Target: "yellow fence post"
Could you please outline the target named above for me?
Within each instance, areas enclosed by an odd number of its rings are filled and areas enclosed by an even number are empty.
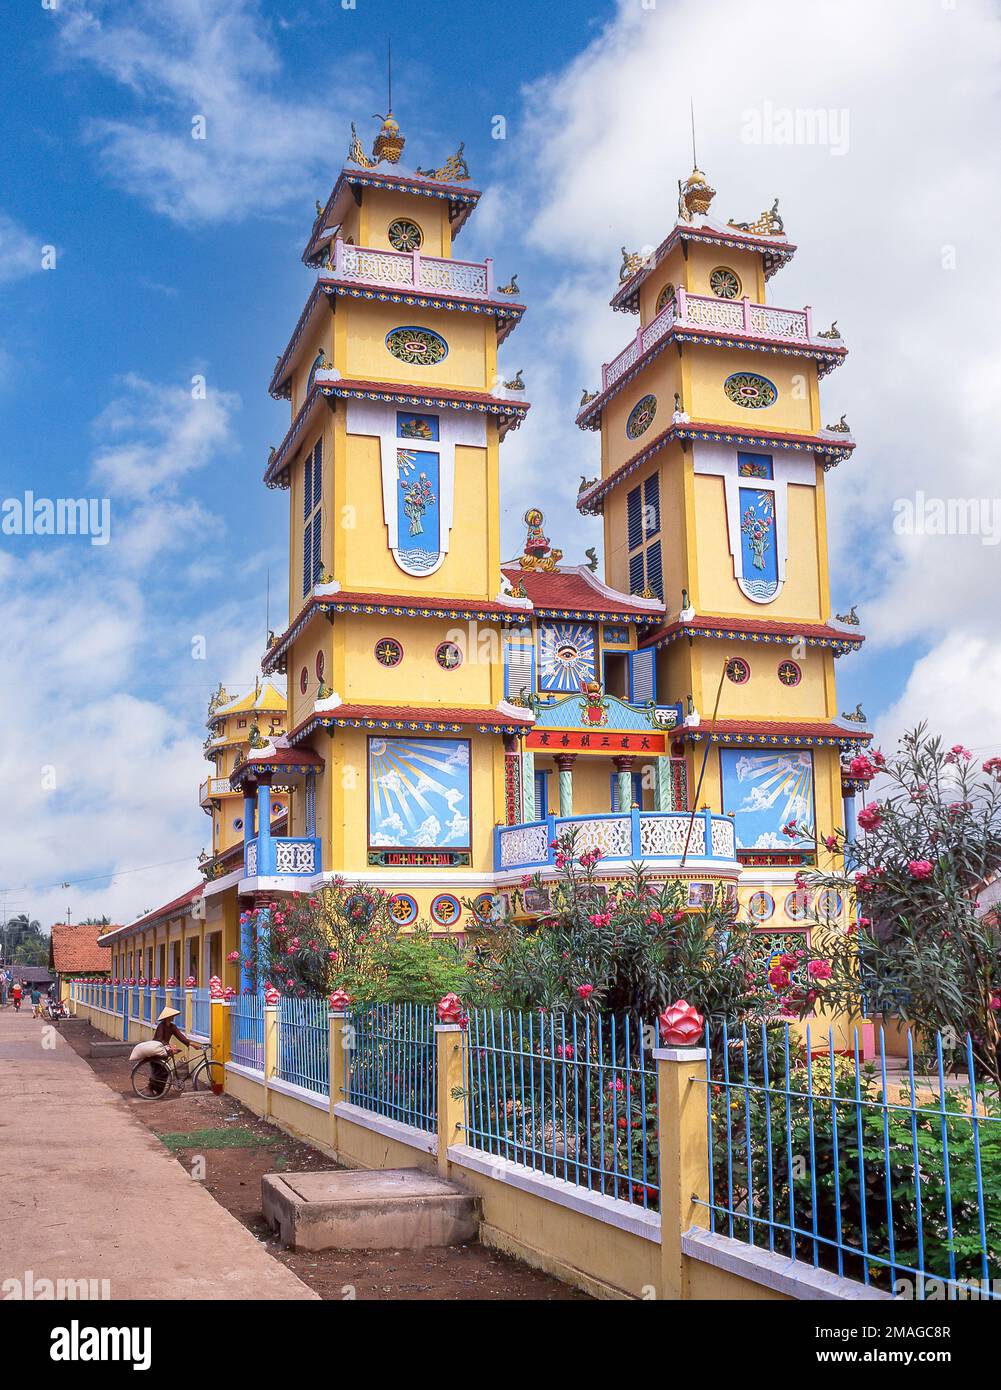
[[[437,1058],[437,1132],[438,1143],[437,1164],[439,1174],[446,1179],[449,1175],[448,1147],[461,1139],[464,1119],[464,1106],[462,1092],[465,1071],[464,1060],[465,1031],[459,1023],[435,1023],[435,1039]]]
[[[194,991],[189,988],[184,991],[185,1006],[184,1007],[184,1021],[183,1030],[187,1036],[193,1031],[194,1011]]]
[[[271,1114],[271,1095],[270,1082],[277,1072],[278,1058],[278,1041],[279,1023],[277,1006],[265,1005],[264,1012],[264,1085],[265,1089],[264,1112],[266,1116]]]
[[[682,1235],[693,1227],[709,1228],[709,1209],[695,1200],[709,1201],[709,1163],[707,1125],[707,1056],[705,1048],[659,1047],[652,1052],[658,1068],[658,1124],[661,1194],[661,1242],[662,1250],[660,1299],[675,1300],[690,1298],[688,1260],[682,1253]]]
[[[210,998],[210,1022],[211,1052],[214,1059],[225,1065],[229,1058],[229,1037],[227,1001],[221,998]]]
[[[330,1009],[328,1016],[329,1026],[329,1087],[330,1145],[336,1154],[338,1147],[338,1123],[334,1105],[346,1100],[348,1081],[347,1071],[348,1051],[353,1044],[353,1029],[347,1009]]]

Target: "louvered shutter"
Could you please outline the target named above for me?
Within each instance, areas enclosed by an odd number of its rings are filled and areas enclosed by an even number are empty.
[[[627,494],[627,534],[628,548],[631,552],[643,543],[643,527],[641,489],[637,486]]]
[[[507,635],[504,647],[505,663],[505,695],[509,697],[521,695],[522,690],[531,692],[533,688],[533,664],[534,652],[531,629],[523,629],[512,632]]]
[[[663,601],[663,585],[661,545],[658,541],[651,544],[646,550],[646,585]]]
[[[643,487],[643,513],[645,536],[649,537],[658,534],[660,530],[660,502],[659,473],[654,473],[645,480]]]
[[[629,659],[630,687],[630,702],[638,704],[643,704],[656,699],[655,660],[655,650],[649,649],[631,653]]]

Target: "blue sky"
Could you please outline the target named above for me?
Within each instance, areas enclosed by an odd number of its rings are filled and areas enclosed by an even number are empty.
[[[700,162],[719,191],[715,212],[751,218],[778,193],[798,257],[769,285],[773,302],[839,320],[851,357],[824,385],[828,419],[847,412],[859,443],[854,460],[828,476],[836,608],[860,601],[868,647],[838,666],[844,708],[861,699],[887,742],[919,718],[992,753],[1001,703],[997,547],[983,536],[898,534],[893,508],[916,498],[995,498],[997,342],[985,306],[999,302],[995,235],[1001,208],[984,152],[997,147],[1001,112],[994,74],[1001,46],[997,10],[988,0],[817,3],[662,0],[474,7],[428,0],[418,8],[361,0],[355,7],[194,0],[60,0],[18,9],[0,119],[6,174],[0,194],[0,405],[4,423],[0,494],[112,498],[112,543],[0,536],[0,619],[5,631],[3,776],[14,834],[0,848],[0,904],[42,917],[105,911],[123,921],[186,886],[209,824],[196,805],[206,696],[221,678],[232,691],[252,681],[265,634],[265,576],[270,567],[272,625],[284,620],[286,498],[260,483],[268,445],[283,435],[288,411],[265,388],[310,285],[299,257],[314,211],[342,165],[352,118],[367,142],[385,101],[385,34],[394,36],[394,102],[414,163],[440,162],[462,141],[483,202],[456,247],[460,256],[495,256],[499,276],[516,271],[530,312],[504,351],[504,370],[524,367],[533,414],[504,447],[506,550],[517,550],[526,505],[544,507],[547,533],[574,560],[600,537],[572,508],[579,475],[597,473],[596,439],[573,428],[575,402],[636,326],[608,309],[622,246],[654,246],[673,219],[676,180],[689,166],[688,97],[696,101]],[[833,113],[838,138],[783,143],[753,136],[753,115],[774,124],[784,110]],[[191,380],[204,375],[207,399],[191,410]],[[206,115],[206,141],[190,140],[193,116]],[[40,270],[43,246],[55,247],[55,269]],[[491,138],[495,116],[505,116],[507,139]]]

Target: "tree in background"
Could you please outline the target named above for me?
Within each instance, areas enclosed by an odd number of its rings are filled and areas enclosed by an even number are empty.
[[[995,915],[981,910],[978,893],[1001,868],[1001,758],[992,757],[979,764],[968,749],[958,744],[948,749],[922,725],[899,741],[897,753],[888,758],[878,752],[852,761],[853,776],[879,779],[879,795],[859,813],[860,837],[847,847],[842,835],[830,837],[824,847],[837,856],[846,851],[850,869],[834,873],[811,872],[802,876],[808,888],[834,888],[857,907],[857,917],[844,928],[815,927],[807,966],[813,997],[805,1009],[837,1007],[857,1016],[865,1013],[901,1017],[930,1032],[940,1030],[960,1067],[965,1065],[966,1034],[970,1035],[977,1065],[1001,1084],[1001,932]]]
[[[1,954],[8,963],[29,966],[47,966],[49,952],[49,937],[42,932],[39,922],[22,913],[9,919],[0,931]]]

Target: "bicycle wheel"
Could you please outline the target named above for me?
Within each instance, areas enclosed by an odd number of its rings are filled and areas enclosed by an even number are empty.
[[[218,1095],[223,1093],[225,1073],[223,1064],[217,1060],[206,1059],[193,1070],[192,1075],[193,1089],[197,1092],[211,1092]]]
[[[172,1071],[168,1065],[156,1058],[145,1058],[137,1062],[130,1073],[133,1090],[139,1098],[147,1100],[156,1100],[164,1098],[169,1092],[173,1083]]]

